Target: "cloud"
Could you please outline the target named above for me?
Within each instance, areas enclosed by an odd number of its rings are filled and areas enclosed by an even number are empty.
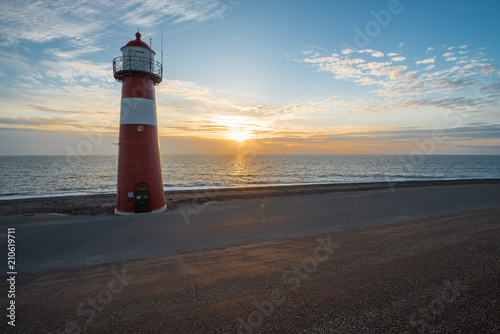
[[[368,62],[370,63],[366,63],[360,64],[358,66],[359,68],[368,69],[378,69],[390,65],[390,62]]]
[[[233,98],[223,97],[220,93],[194,83],[177,80],[171,80],[157,87],[157,96],[159,131],[162,136],[189,137],[197,137],[209,140],[219,140],[231,138],[232,133],[240,131],[248,132],[257,141],[263,152],[274,153],[273,149],[283,149],[287,147],[291,150],[324,153],[402,153],[411,151],[414,147],[412,140],[431,138],[436,131],[444,133],[455,146],[466,141],[478,140],[477,145],[484,144],[484,140],[495,140],[499,126],[473,125],[452,130],[446,128],[429,130],[412,127],[344,127],[328,126],[328,116],[318,116],[325,112],[369,114],[389,113],[405,108],[428,110],[438,108],[449,108],[466,111],[481,106],[485,100],[478,98],[408,98],[407,91],[398,98],[392,98],[381,103],[375,99],[363,99],[349,100],[333,97],[317,101],[308,101],[278,105],[262,105],[242,102]],[[0,118],[0,124],[12,131],[20,131],[28,129],[70,133],[102,133],[114,138],[117,134],[119,107],[116,103],[107,111],[100,111],[96,109],[78,110],[71,108],[71,101],[80,106],[85,97],[74,92],[69,93],[68,103],[44,104],[31,104],[27,106],[48,116],[29,116],[29,110],[23,115]],[[370,62],[373,69],[388,71],[386,77],[390,80],[391,74],[412,71],[385,63]],[[427,81],[437,86],[447,85],[464,88],[468,83],[464,81],[445,81]],[[500,87],[496,82],[484,87],[483,95],[500,94]],[[104,113],[106,122],[104,126],[94,119]],[[368,62],[354,63],[353,66],[365,65],[369,69]],[[307,119],[309,125],[305,125],[295,120]],[[119,101],[119,94],[115,94],[114,100]],[[189,108],[194,104],[199,108]],[[317,125],[310,123],[316,119]]]
[[[400,65],[398,66],[388,66],[381,69],[376,69],[372,70],[370,74],[378,76],[387,75],[403,71],[407,69],[407,66]]]
[[[448,50],[461,49],[460,51],[447,52],[441,55],[441,56],[445,58],[445,61],[461,63],[466,63],[467,61],[467,57],[463,56],[470,52],[470,50],[464,50],[469,46],[467,45],[462,45],[460,46],[451,46],[447,48]]]
[[[500,130],[500,124],[477,123],[453,127],[438,127],[431,129],[409,126],[330,126],[314,127],[302,125],[291,127],[262,126],[258,123],[246,121],[242,118],[221,118],[209,120],[187,120],[171,118],[161,120],[169,125],[160,129],[163,150],[168,145],[182,145],[181,141],[191,141],[195,147],[204,147],[198,153],[213,152],[206,146],[210,141],[219,140],[213,149],[219,148],[218,153],[225,153],[220,149],[221,145],[226,151],[234,141],[227,141],[228,137],[220,137],[221,133],[231,134],[234,130],[239,131],[239,125],[255,137],[243,144],[255,148],[261,153],[351,153],[409,154],[419,147],[418,144],[432,142],[436,149],[436,153],[446,153],[461,152],[460,148],[467,147],[472,154],[480,147],[484,153],[494,152],[500,145],[498,134]],[[38,142],[57,148],[51,154],[66,154],[65,145],[75,147],[82,138],[82,133],[73,133],[71,137],[68,133],[56,133],[45,130],[28,128],[16,129],[3,126],[0,131],[2,141],[10,141],[8,146],[17,145],[16,150],[10,152],[14,154],[27,147],[33,147]],[[105,135],[103,147],[96,147],[96,153],[116,154],[116,148],[108,144],[116,141],[116,133]],[[48,120],[27,120],[17,119],[16,122],[23,124],[46,124]],[[176,152],[182,154],[188,150],[184,147]],[[19,146],[20,140],[25,142],[23,146]],[[37,149],[41,149],[43,145],[38,145]],[[34,151],[25,154],[38,153]]]
[[[416,143],[432,140],[438,146],[453,143],[447,145],[458,145],[455,143],[468,142],[475,140],[492,140],[498,142],[499,124],[478,123],[449,128],[445,127],[429,129],[410,126],[344,126],[340,127],[330,126],[321,126],[313,129],[309,126],[282,127],[262,126],[257,122],[252,123],[244,120],[240,124],[238,119],[223,119],[198,121],[174,119],[167,119],[170,126],[167,131],[172,135],[181,136],[201,133],[212,138],[225,131],[229,133],[239,126],[261,140],[260,144],[271,143],[279,144],[282,148],[286,146],[308,148],[308,150],[316,148],[338,148],[339,143],[351,146],[351,153],[362,153],[353,148],[358,147],[398,147],[403,151],[409,152],[417,147]]]
[[[371,86],[376,88],[369,92],[385,98],[386,100],[364,105],[352,106],[349,112],[362,113],[389,113],[401,110],[446,110],[460,112],[472,112],[487,115],[493,114],[500,103],[500,87],[491,85],[492,92],[485,94],[483,89],[487,84],[484,79],[498,72],[498,68],[491,62],[495,61],[484,56],[463,54],[460,62],[450,66],[441,63],[441,68],[437,69],[435,56],[416,61],[413,69],[410,64],[393,65],[389,62],[375,62],[370,57],[374,51],[369,49],[356,52],[361,55],[355,58],[351,56],[335,54],[331,56],[324,56],[319,52],[304,57],[303,62],[307,63],[318,70],[332,73],[335,79],[348,80],[364,86]],[[402,57],[401,62],[407,60],[403,55],[396,56]],[[472,87],[476,96],[470,96]],[[428,65],[423,68],[415,65]],[[335,110],[347,110],[342,107]],[[396,61],[393,56],[392,62]]]
[[[92,133],[97,132],[111,134],[116,134],[118,129],[118,124],[116,121],[114,125],[110,123],[105,125],[101,124],[91,124],[84,120],[78,119],[74,117],[44,117],[22,116],[20,117],[0,117],[0,124],[12,129],[33,129],[54,132],[77,133]]]
[[[64,51],[59,48],[53,48],[45,49],[44,51],[45,53],[58,59],[68,60],[70,59],[74,59],[86,54],[93,53],[103,50],[103,48],[96,46],[90,46],[90,45],[85,47]]]
[[[170,19],[177,23],[188,21],[200,22],[211,20],[221,19],[230,13],[234,6],[220,0],[200,0],[196,1],[182,0],[161,1],[157,0],[146,0],[139,2],[130,0],[112,1],[98,1],[76,0],[69,2],[56,2],[30,0],[26,1],[3,1],[0,16],[0,45],[7,46],[17,45],[23,40],[39,43],[60,39],[66,39],[81,46],[96,46],[96,39],[88,39],[87,36],[98,37],[105,34],[106,27],[112,24],[123,24],[135,26],[148,27]],[[85,51],[86,47],[82,47],[79,52]],[[61,53],[62,58],[67,56]]]
[[[136,25],[149,26],[156,22],[161,22],[170,18],[175,18],[174,23],[178,23],[186,21],[192,21],[201,22],[216,19],[220,19],[230,11],[233,7],[221,1],[213,0],[204,0],[198,1],[180,0],[167,2],[163,1],[150,0],[142,2],[137,5],[130,5],[137,2],[129,2],[129,7],[124,17],[124,20]]]
[[[433,58],[424,59],[419,61],[416,61],[416,64],[426,64],[435,63],[435,57],[431,57]]]
[[[373,57],[379,58],[385,56],[383,55],[385,54],[380,51],[375,50],[371,49],[364,49],[356,51],[361,54],[365,53],[369,53]],[[356,52],[354,51],[350,50],[352,51],[350,52]]]
[[[361,54],[365,53],[369,53],[371,54],[376,52],[375,50],[369,49],[363,49],[356,51]]]
[[[319,70],[327,72],[333,73],[336,78],[340,79],[344,78],[361,77],[362,75],[362,71],[352,65],[363,63],[366,61],[360,58],[348,58],[342,57],[337,54],[333,54],[325,57],[310,57],[304,60],[306,62],[312,63],[316,65]]]
[[[56,39],[67,38],[72,39],[86,36],[89,32],[97,30],[99,26],[96,20],[91,18],[92,14],[88,11],[83,10],[81,6],[85,6],[84,1],[66,5],[62,3],[57,3],[34,1],[25,1],[21,2],[11,1],[2,2],[2,10],[0,15],[0,19],[3,23],[0,27],[0,38],[3,38],[2,44],[4,45],[22,40],[26,40],[37,43],[50,41]],[[74,11],[74,8],[80,8],[80,11]],[[81,23],[86,21],[86,25]]]
[[[50,78],[60,78],[64,82],[92,82],[92,80],[99,79],[103,81],[112,82],[114,81],[110,73],[112,73],[111,64],[107,63],[96,63],[82,60],[78,61],[53,61],[43,60],[39,62],[41,71],[44,71],[46,76]]]
[[[406,60],[406,57],[400,56],[392,58],[393,61],[400,62]]]
[[[208,88],[197,85],[193,82],[189,81],[171,80],[167,79],[162,82],[156,89],[157,94],[162,94],[190,99],[206,101],[211,101],[215,99],[214,95]]]
[[[31,61],[26,57],[22,55],[10,52],[0,50],[0,66],[6,69],[11,68],[15,68],[24,72],[30,72],[31,68]]]

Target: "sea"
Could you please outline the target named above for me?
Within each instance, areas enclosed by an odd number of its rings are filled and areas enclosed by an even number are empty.
[[[372,182],[424,180],[500,179],[500,156],[470,155],[459,156],[455,155],[167,155],[162,157],[162,171],[165,190],[172,191],[235,187],[311,184]],[[0,156],[0,200],[116,193],[117,156],[83,156],[78,158],[63,156]]]

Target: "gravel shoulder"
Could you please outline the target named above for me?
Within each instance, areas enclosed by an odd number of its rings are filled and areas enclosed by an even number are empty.
[[[18,276],[17,314],[16,331],[10,331],[2,321],[1,332],[31,333],[218,333],[500,333],[500,209],[485,211],[469,212],[403,223],[342,231],[328,234],[275,240],[239,246],[191,252],[95,266],[83,269],[33,273]]]

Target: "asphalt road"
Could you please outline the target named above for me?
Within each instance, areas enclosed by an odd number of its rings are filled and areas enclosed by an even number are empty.
[[[144,214],[129,216],[80,216],[46,215],[1,217],[1,244],[5,246],[7,227],[16,227],[16,261],[18,273],[87,266],[89,265],[189,251],[238,245],[267,240],[329,232],[337,230],[364,227],[373,225],[408,221],[466,211],[500,208],[500,184],[479,184],[474,185],[437,186],[377,191],[365,191],[252,200],[240,200],[205,204],[199,207],[188,207],[153,215]],[[6,257],[6,252],[2,252],[2,257]]]

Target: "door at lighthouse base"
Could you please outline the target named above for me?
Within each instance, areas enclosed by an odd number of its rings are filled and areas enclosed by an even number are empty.
[[[135,198],[135,213],[141,213],[150,212],[150,198],[149,189],[148,185],[144,184],[138,184],[135,188],[134,196]]]

